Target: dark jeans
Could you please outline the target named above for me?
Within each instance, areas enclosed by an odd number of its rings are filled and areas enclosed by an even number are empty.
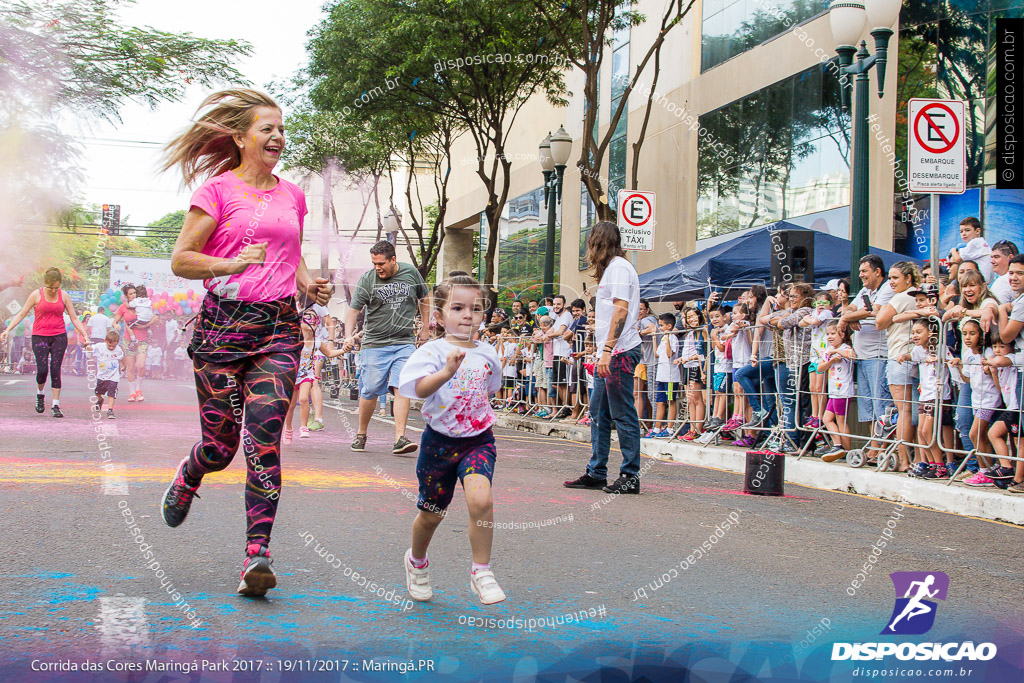
[[[68,337],[64,333],[52,336],[32,335],[32,346],[36,363],[36,385],[44,385],[49,372],[51,387],[56,390],[62,388],[61,375],[61,368],[67,347]]]
[[[771,360],[761,360],[756,367],[747,363],[734,371],[734,379],[740,385],[748,399],[753,410],[758,411],[762,409],[767,410],[770,414],[774,412],[776,404],[776,386],[773,366]],[[769,427],[773,426],[777,421],[777,417],[771,414],[765,424]]]
[[[639,472],[640,454],[640,427],[633,396],[633,374],[641,355],[640,344],[628,351],[612,356],[609,377],[595,376],[591,404],[592,457],[586,471],[592,478],[607,479],[607,463],[609,455],[611,427],[614,421],[623,457],[623,463],[620,471],[622,475],[637,476]]]
[[[800,370],[798,378],[796,372],[798,368],[791,368],[785,363],[779,363],[776,367],[777,379],[784,427],[789,438],[799,448],[808,435],[797,431],[797,425],[802,423],[804,419],[812,414],[809,387],[809,364],[805,364]],[[800,400],[798,405],[796,398],[798,389],[800,393]]]

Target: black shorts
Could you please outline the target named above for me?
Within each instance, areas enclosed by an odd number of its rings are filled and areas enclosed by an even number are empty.
[[[502,384],[504,388],[515,388],[516,378],[514,377],[503,376],[502,380]]]
[[[691,382],[695,382],[703,387],[705,383],[701,372],[701,368],[697,367],[681,367],[682,381],[687,387]]]
[[[568,384],[571,365],[564,362],[562,357],[555,356],[554,359],[552,371],[552,383],[560,385]]]
[[[1000,421],[1004,423],[1008,431],[1008,433],[1015,437],[1019,434],[1020,415],[1018,411],[1002,410],[995,413],[992,418],[990,425]]]
[[[95,395],[100,396],[105,395],[111,398],[116,398],[118,382],[110,380],[98,380],[95,389]]]

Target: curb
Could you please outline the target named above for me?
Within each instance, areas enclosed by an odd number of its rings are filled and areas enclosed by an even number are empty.
[[[825,463],[815,458],[786,457],[784,482],[791,484],[864,495],[950,513],[1024,526],[1024,496],[1018,497],[989,489],[979,489],[958,485],[948,486],[941,482],[915,479],[851,467],[842,462]],[[746,468],[745,452],[723,447],[704,447],[693,444],[641,438],[641,453],[654,458],[743,474]],[[501,427],[590,443],[590,428],[573,425],[540,423],[517,416],[498,414],[496,424]]]

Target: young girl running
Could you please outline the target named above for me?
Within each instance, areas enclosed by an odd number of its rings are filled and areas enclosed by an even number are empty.
[[[496,419],[488,398],[501,386],[501,361],[492,347],[473,341],[473,334],[484,317],[486,290],[470,276],[455,276],[439,285],[435,294],[435,317],[445,330],[444,338],[431,341],[418,348],[404,365],[399,384],[399,393],[410,398],[425,399],[421,412],[426,422],[417,467],[419,485],[418,514],[413,524],[412,547],[405,553],[404,564],[408,591],[414,600],[425,601],[432,597],[428,566],[427,548],[453,497],[456,481],[461,479],[470,516],[469,537],[472,552],[471,589],[485,605],[497,603],[506,599],[490,568],[493,533],[493,504],[491,484],[496,456],[494,436],[490,428]]]
[[[833,437],[833,442],[840,441],[822,455],[823,462],[832,462],[844,456],[851,446],[847,421],[846,417],[850,400],[855,394],[855,386],[853,374],[853,362],[856,357],[851,345],[851,331],[848,326],[841,333],[838,321],[832,320],[827,323],[825,331],[828,345],[818,366],[819,371],[828,374],[828,399],[823,415],[824,426]]]
[[[298,404],[300,413],[300,438],[310,438],[309,420],[311,391],[318,379],[316,371],[318,360],[317,351],[328,359],[343,355],[343,348],[332,348],[325,338],[321,338],[317,333],[318,328],[321,323],[321,315],[311,308],[302,312],[301,329],[303,344],[295,388],[287,411],[282,439],[282,445],[291,445],[293,437],[293,420],[296,404]]]

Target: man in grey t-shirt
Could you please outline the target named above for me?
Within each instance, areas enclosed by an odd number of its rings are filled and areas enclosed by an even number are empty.
[[[429,320],[428,289],[419,271],[408,264],[397,262],[395,248],[389,241],[380,241],[369,250],[374,268],[361,276],[354,289],[345,316],[346,337],[343,351],[350,351],[355,342],[354,332],[359,312],[365,307],[366,313],[360,353],[359,402],[359,430],[351,446],[352,451],[363,452],[365,448],[368,426],[379,397],[387,393],[389,387],[396,388],[405,362],[413,352],[417,336],[413,330],[417,310],[423,322],[418,337],[421,344],[429,337]],[[410,402],[395,391],[394,395],[395,443],[393,453],[397,455],[414,452],[418,446],[404,437]]]
[[[840,326],[856,325],[853,337],[853,347],[856,354],[858,421],[867,422],[883,417],[887,409],[893,406],[891,395],[886,378],[886,366],[888,358],[888,349],[885,332],[877,330],[875,318],[879,310],[891,300],[894,293],[887,280],[883,261],[879,256],[870,254],[860,258],[859,273],[863,286],[851,302],[852,311],[844,313],[840,320]]]

